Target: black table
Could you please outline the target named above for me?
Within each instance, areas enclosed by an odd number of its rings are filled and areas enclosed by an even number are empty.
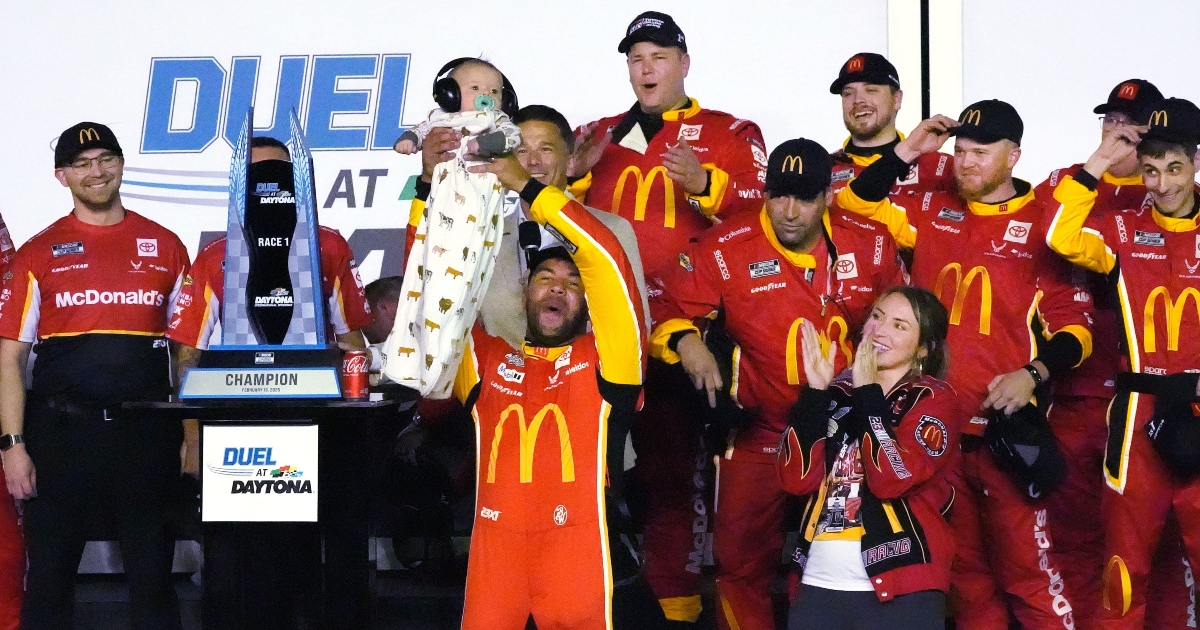
[[[257,522],[204,522],[203,623],[206,630],[263,630],[305,628],[369,629],[372,625],[372,578],[368,542],[374,471],[373,454],[375,424],[398,416],[402,400],[352,401],[337,399],[210,399],[179,402],[126,402],[125,409],[165,420],[197,419],[202,425],[318,424],[322,426],[318,453],[319,521],[315,523]]]

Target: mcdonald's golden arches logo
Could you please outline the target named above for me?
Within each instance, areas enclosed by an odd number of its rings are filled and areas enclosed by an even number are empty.
[[[981,112],[977,109],[968,109],[962,116],[959,122],[963,124],[970,124],[977,125],[981,124]]]
[[[863,70],[864,62],[863,58],[860,56],[856,56],[848,60],[846,66],[846,73],[860,72]]]
[[[1188,299],[1192,300],[1196,306],[1197,318],[1200,319],[1200,291],[1193,287],[1188,287],[1173,300],[1168,289],[1163,286],[1158,286],[1149,293],[1144,309],[1143,331],[1144,339],[1144,347],[1146,352],[1155,352],[1157,348],[1157,339],[1155,321],[1157,306],[1160,296],[1164,305],[1167,327],[1167,349],[1176,352],[1179,348],[1180,330]]]
[[[954,325],[959,325],[961,321],[964,305],[971,286],[978,277],[981,281],[979,321],[978,326],[979,334],[990,335],[990,324],[992,305],[992,289],[988,272],[984,266],[976,266],[969,270],[964,277],[961,264],[956,261],[945,266],[939,274],[935,286],[934,292],[941,300],[944,286],[952,272],[953,276],[954,296],[950,312],[949,324]]]
[[[1133,100],[1137,95],[1139,88],[1138,84],[1132,82],[1128,82],[1120,86],[1117,97],[1128,100]]]
[[[662,166],[655,166],[644,178],[641,169],[632,165],[626,167],[617,181],[613,194],[611,210],[614,214],[620,214],[621,204],[627,177],[632,175],[635,179],[637,186],[633,220],[644,221],[651,189],[656,179],[661,176],[663,188],[664,202],[664,226],[670,228],[675,227],[675,194],[673,182],[667,174],[666,168]]]
[[[495,483],[497,461],[505,423],[514,414],[517,418],[519,429],[519,483],[533,483],[533,464],[537,437],[544,420],[552,414],[557,426],[560,446],[561,480],[565,483],[575,481],[575,474],[573,453],[565,415],[557,404],[551,403],[543,407],[535,416],[531,424],[527,424],[523,408],[520,404],[513,403],[501,413],[491,446],[486,483]]]
[[[81,129],[78,134],[78,140],[80,144],[84,144],[86,142],[96,141],[100,139],[99,133],[93,128],[87,128],[85,129]]]
[[[849,339],[850,328],[842,316],[834,316],[826,324],[824,332],[819,334],[822,355],[827,354],[830,343],[837,343],[848,364],[853,361],[853,351]],[[787,379],[790,385],[800,385],[800,376],[803,372],[799,362],[799,351],[800,347],[799,330],[805,318],[797,318],[792,323],[789,329],[785,351],[785,359]]]
[[[1153,112],[1149,122],[1150,126],[1157,126],[1166,127],[1170,124],[1167,110],[1158,110]]]
[[[803,164],[801,156],[797,155],[789,155],[783,160],[780,172],[785,172],[793,171],[799,174],[803,174]]]

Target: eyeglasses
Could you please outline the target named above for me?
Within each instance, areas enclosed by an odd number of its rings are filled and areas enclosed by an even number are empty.
[[[77,174],[85,174],[91,171],[93,164],[98,164],[102,170],[113,170],[120,162],[121,156],[112,153],[108,153],[94,158],[80,158],[70,163],[68,167]]]
[[[1115,116],[1111,114],[1107,114],[1098,117],[1104,127],[1120,127],[1134,124],[1134,122],[1127,117],[1123,116]]]

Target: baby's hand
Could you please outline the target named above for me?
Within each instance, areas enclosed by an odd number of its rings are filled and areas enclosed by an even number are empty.
[[[477,155],[479,151],[479,142],[477,138],[473,137],[468,139],[467,148],[467,153],[471,155]]]
[[[396,152],[407,155],[416,153],[417,150],[416,143],[411,140],[406,138],[401,138],[394,144],[393,148]]]

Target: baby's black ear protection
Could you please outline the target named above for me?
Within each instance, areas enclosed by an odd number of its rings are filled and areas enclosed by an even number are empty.
[[[443,66],[436,76],[433,86],[433,97],[435,101],[442,110],[451,113],[460,111],[462,107],[462,96],[458,83],[449,75],[457,68],[467,62],[479,60],[472,57],[460,57],[449,62]],[[516,93],[506,76],[501,72],[502,81],[501,110],[510,117],[514,116],[519,107]]]

